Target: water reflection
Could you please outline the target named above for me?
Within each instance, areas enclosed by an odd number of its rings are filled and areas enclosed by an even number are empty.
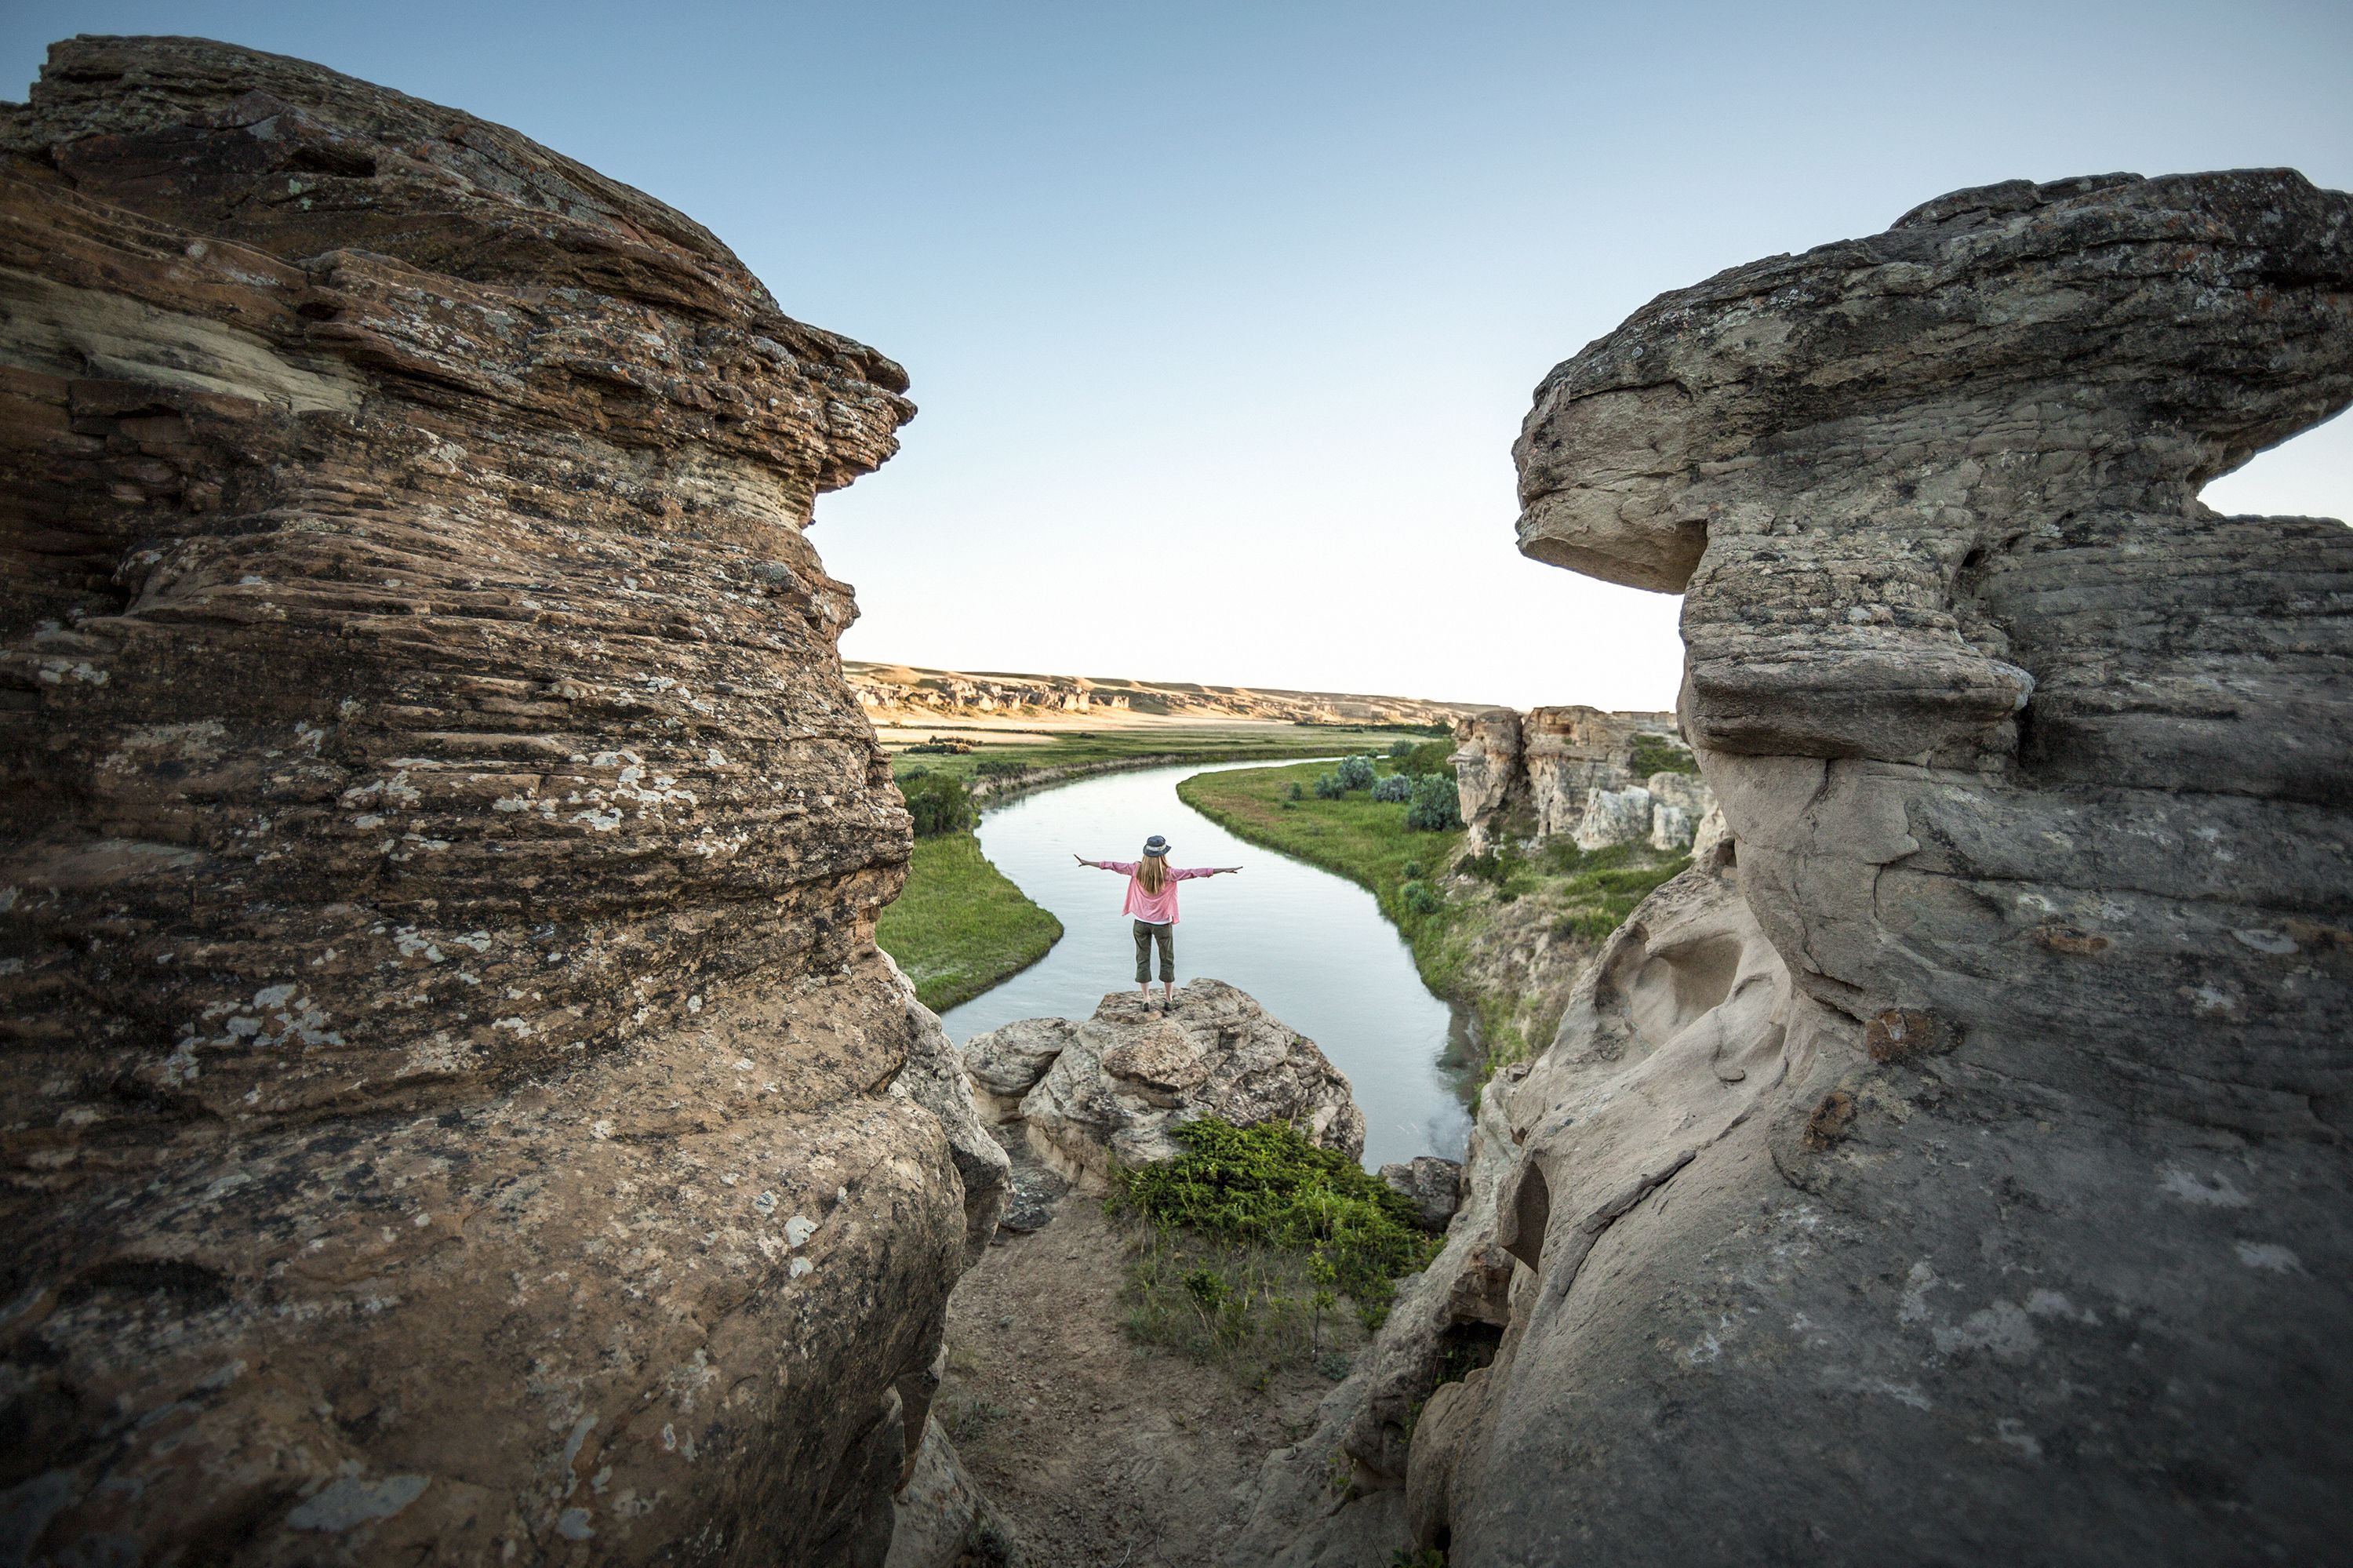
[[[944,1015],[951,1036],[959,1042],[1015,1019],[1040,1016],[1085,1017],[1105,991],[1134,986],[1131,923],[1119,914],[1124,880],[1078,864],[1071,857],[1132,860],[1153,832],[1167,836],[1178,866],[1243,865],[1242,875],[1185,883],[1176,942],[1179,980],[1208,975],[1238,986],[1320,1046],[1348,1079],[1367,1123],[1365,1161],[1369,1167],[1429,1152],[1461,1159],[1470,1125],[1449,1044],[1461,1038],[1448,1007],[1422,987],[1408,949],[1367,891],[1337,876],[1232,837],[1176,798],[1176,781],[1221,766],[1185,765],[1089,779],[1014,800],[987,814],[978,831],[984,850],[997,867],[1064,923],[1067,935],[1040,963]]]

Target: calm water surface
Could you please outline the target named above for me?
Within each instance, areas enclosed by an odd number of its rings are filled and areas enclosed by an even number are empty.
[[[1178,981],[1205,975],[1238,986],[1318,1046],[1345,1075],[1367,1123],[1365,1162],[1368,1167],[1430,1152],[1460,1160],[1470,1126],[1456,1072],[1447,1066],[1451,1036],[1460,1026],[1448,1007],[1422,986],[1407,947],[1367,891],[1332,874],[1237,839],[1178,800],[1174,787],[1182,779],[1224,767],[1193,764],[1102,776],[1020,798],[985,814],[977,832],[989,860],[1065,925],[1066,935],[1040,962],[944,1016],[956,1042],[1019,1018],[1088,1016],[1107,991],[1134,988],[1131,919],[1119,914],[1126,879],[1076,864],[1072,858],[1135,860],[1147,835],[1164,833],[1177,866],[1241,865],[1241,874],[1183,883],[1176,946]]]

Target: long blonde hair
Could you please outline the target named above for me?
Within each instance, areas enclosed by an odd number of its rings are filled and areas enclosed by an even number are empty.
[[[1148,895],[1155,895],[1168,884],[1169,876],[1166,857],[1147,855],[1141,858],[1134,874],[1135,879]]]

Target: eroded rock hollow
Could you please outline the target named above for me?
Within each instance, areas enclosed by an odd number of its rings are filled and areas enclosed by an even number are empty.
[[[786,315],[733,254],[682,215],[499,127],[299,62],[194,40],[80,38],[57,47],[29,103],[0,111],[0,535],[5,535],[0,969],[5,997],[7,1511],[36,1559],[244,1560],[875,1562],[890,1536],[890,1499],[920,1442],[947,1292],[1003,1179],[944,1038],[870,938],[908,854],[908,821],[834,650],[854,607],[802,535],[816,496],[881,463],[913,410],[897,365]]]
[[[2342,1351],[2353,1314],[2353,532],[2329,519],[2220,517],[2197,499],[2204,482],[2353,402],[2353,200],[2283,171],[2001,185],[1931,201],[1881,235],[1751,264],[1656,301],[1546,377],[1520,443],[1525,550],[1577,571],[1685,595],[1683,722],[1730,832],[1612,938],[1541,1062],[1482,1104],[1467,1206],[1447,1255],[1298,1454],[1272,1465],[1256,1544],[1301,1563],[1406,1544],[1445,1546],[1455,1568],[1531,1563],[1977,1562],[2183,1563],[2327,1558],[2353,1525],[2353,1385]],[[1493,1363],[1445,1383],[1434,1338],[1476,1319],[1437,1298],[1477,1279],[1484,1243],[1514,1260]],[[1353,1461],[1352,1499],[1303,1483],[1320,1441]]]

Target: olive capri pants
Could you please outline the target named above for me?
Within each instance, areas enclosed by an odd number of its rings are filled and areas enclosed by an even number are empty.
[[[1137,920],[1133,923],[1136,955],[1135,978],[1139,984],[1148,983],[1151,979],[1151,951],[1156,938],[1161,980],[1165,982],[1174,982],[1173,923],[1156,924]]]

